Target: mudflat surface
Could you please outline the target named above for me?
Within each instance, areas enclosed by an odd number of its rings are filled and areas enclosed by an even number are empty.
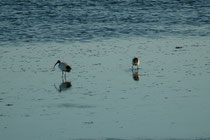
[[[210,78],[210,41],[208,37],[192,38],[187,38],[183,39],[176,37],[168,37],[156,39],[152,39],[141,37],[122,39],[111,39],[100,41],[96,41],[68,43],[43,43],[25,44],[20,47],[13,46],[0,48],[0,84],[1,88],[0,93],[0,135],[3,140],[16,139],[28,139],[32,140],[43,139],[49,139],[53,140],[62,139],[106,139],[110,138],[121,139],[168,139],[172,138],[179,139],[195,139],[208,138],[210,133],[210,112],[209,108],[210,88],[209,84]],[[57,60],[65,61],[72,67],[72,71],[67,74],[66,80],[62,80],[61,72],[58,67],[53,71],[53,67]],[[135,55],[140,58],[140,70],[131,71],[132,59]]]

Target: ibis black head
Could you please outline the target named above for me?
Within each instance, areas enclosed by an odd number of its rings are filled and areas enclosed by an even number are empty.
[[[55,63],[54,67],[54,69],[56,65],[62,62],[59,60]]]
[[[59,59],[56,63],[57,64],[62,62],[60,61]]]

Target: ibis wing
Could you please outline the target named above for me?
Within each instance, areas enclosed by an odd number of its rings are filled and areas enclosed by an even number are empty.
[[[62,63],[65,64],[67,66],[69,65],[65,62]]]

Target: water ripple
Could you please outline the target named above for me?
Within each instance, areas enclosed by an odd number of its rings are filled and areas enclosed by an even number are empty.
[[[210,1],[195,0],[185,1],[186,0],[169,1],[159,0],[161,1],[142,0],[106,1],[70,1],[66,0],[58,1],[54,0],[50,1],[42,1],[40,0],[36,1],[31,0],[25,1],[13,0],[15,1],[2,0],[0,3],[0,37],[1,45],[13,42],[31,42],[64,41],[89,40],[97,38],[106,38],[126,36],[148,36],[148,37],[160,35],[167,35],[202,36],[206,36],[210,35]]]

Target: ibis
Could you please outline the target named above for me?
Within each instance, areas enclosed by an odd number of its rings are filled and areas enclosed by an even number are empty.
[[[64,73],[65,73],[65,79],[66,77],[66,72],[70,72],[71,71],[71,67],[65,62],[61,62],[59,59],[55,64],[54,67],[55,69],[55,67],[58,63],[58,66],[62,72],[62,78]]]

